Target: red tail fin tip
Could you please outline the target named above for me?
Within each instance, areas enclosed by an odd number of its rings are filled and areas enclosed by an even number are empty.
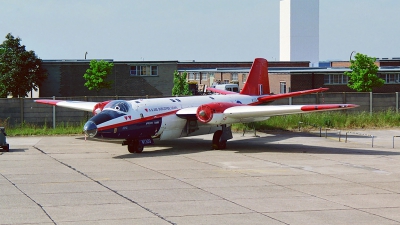
[[[240,93],[240,94],[249,95],[258,95],[269,94],[270,92],[269,80],[268,75],[268,62],[266,59],[262,58],[256,58],[253,63],[249,73],[248,77],[244,86]]]

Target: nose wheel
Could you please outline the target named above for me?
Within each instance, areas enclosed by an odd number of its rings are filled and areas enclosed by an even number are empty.
[[[144,148],[145,147],[141,144],[140,144],[139,140],[135,139],[136,140],[129,140],[127,146],[129,152],[132,153],[142,153]]]

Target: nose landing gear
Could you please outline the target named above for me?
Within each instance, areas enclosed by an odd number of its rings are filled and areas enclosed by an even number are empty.
[[[138,139],[130,139],[132,140],[128,140],[124,141],[122,145],[126,145],[129,147],[127,147],[129,152],[132,153],[142,153],[144,148],[144,147],[140,142]]]

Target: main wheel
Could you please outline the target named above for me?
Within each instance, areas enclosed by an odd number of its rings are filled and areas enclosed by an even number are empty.
[[[212,149],[217,150],[221,150],[226,148],[226,142],[227,142],[226,140],[222,141],[220,139],[222,135],[222,130],[218,130],[214,133],[212,143]]]

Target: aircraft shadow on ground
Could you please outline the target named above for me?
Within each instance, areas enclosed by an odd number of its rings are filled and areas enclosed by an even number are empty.
[[[219,151],[223,151],[239,153],[289,153],[324,154],[362,155],[400,155],[400,152],[396,152],[381,150],[374,150],[365,145],[365,149],[361,148],[347,148],[345,145],[344,148],[320,146],[314,146],[305,144],[289,143],[278,143],[289,138],[298,137],[298,136],[305,137],[309,136],[315,138],[324,138],[322,137],[316,137],[315,135],[303,133],[299,134],[293,133],[290,136],[286,135],[280,135],[260,137],[253,137],[249,138],[249,134],[246,139],[242,139],[231,140],[227,142],[227,148]],[[195,137],[188,139],[184,138],[180,139],[156,142],[156,145],[150,146],[146,146],[144,150],[141,154],[133,154],[129,153],[113,157],[118,159],[125,158],[135,158],[154,157],[172,155],[182,155],[192,153],[210,151],[216,151],[211,149],[211,140],[207,140]]]

